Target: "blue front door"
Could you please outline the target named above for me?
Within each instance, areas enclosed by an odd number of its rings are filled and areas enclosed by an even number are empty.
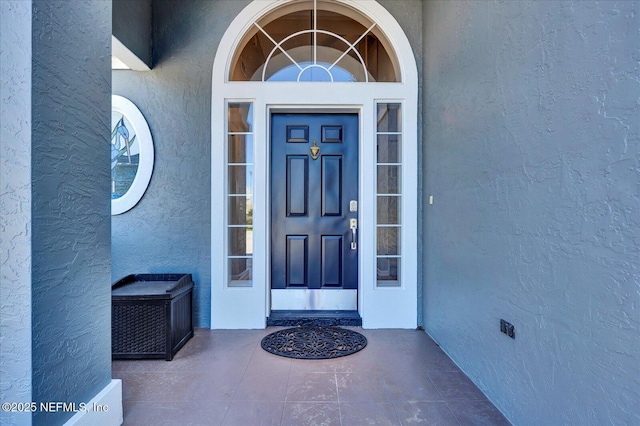
[[[327,297],[329,301],[340,297],[340,291],[349,290],[353,295],[358,287],[357,206],[358,199],[358,114],[283,114],[272,114],[271,124],[271,290],[308,290],[302,293],[308,298]],[[334,309],[332,302],[325,306],[310,301],[300,309]]]

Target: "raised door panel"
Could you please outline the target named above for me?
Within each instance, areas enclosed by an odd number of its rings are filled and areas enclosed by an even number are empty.
[[[341,235],[325,235],[321,237],[322,251],[322,255],[321,259],[322,265],[322,287],[342,287],[343,270],[342,266],[343,258],[342,254],[343,244],[343,239]]]
[[[291,236],[291,235],[287,237],[287,252],[286,256],[287,270],[287,286],[303,287],[307,287],[307,275],[308,253],[307,245],[308,241],[308,236]]]
[[[332,155],[324,155],[321,160],[322,168],[321,174],[322,184],[321,188],[322,206],[322,216],[342,216],[342,187],[343,183],[342,174],[342,156]]]
[[[287,158],[287,216],[306,216],[308,203],[308,156],[296,155],[289,155]]]

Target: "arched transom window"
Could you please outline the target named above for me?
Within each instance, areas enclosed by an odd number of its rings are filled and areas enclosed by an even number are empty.
[[[300,0],[277,9],[256,21],[243,38],[232,61],[229,81],[261,81],[366,82],[401,82],[398,63],[390,44],[380,29],[371,21],[346,5],[322,0]]]

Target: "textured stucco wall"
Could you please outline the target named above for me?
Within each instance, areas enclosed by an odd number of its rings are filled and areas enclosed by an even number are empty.
[[[639,100],[640,17],[639,2],[425,2],[424,17],[425,120],[425,198],[433,193],[436,203],[425,208],[425,323],[428,331],[515,425],[565,424],[640,424],[640,109]],[[515,341],[498,332],[500,317],[515,325]]]
[[[112,218],[112,276],[114,280],[131,273],[164,272],[179,272],[192,273],[195,283],[194,321],[197,326],[210,326],[211,246],[210,228],[211,158],[210,142],[211,138],[211,78],[213,61],[218,43],[231,20],[246,5],[245,1],[221,2],[199,1],[182,2],[166,1],[153,1],[154,68],[148,72],[113,71],[113,93],[127,98],[137,105],[148,122],[153,138],[155,153],[154,169],[149,187],[141,200],[132,210]]]
[[[99,0],[78,2],[39,0],[33,2],[32,125],[32,324],[33,350],[33,401],[87,402],[111,381],[110,294],[110,167],[109,154],[111,75],[110,69],[111,41],[111,3]],[[33,424],[63,424],[73,413],[52,413],[36,412]]]
[[[32,11],[31,2],[17,1],[0,1],[0,83],[1,87],[0,126],[0,331],[0,402],[31,401],[31,178],[31,27]],[[2,410],[0,414],[0,425],[31,425],[31,413],[13,413]]]
[[[172,0],[155,0],[153,4],[154,69],[147,72],[113,71],[113,93],[129,98],[138,106],[149,123],[153,137],[156,157],[151,183],[140,203],[127,213],[113,217],[112,236],[113,280],[130,273],[176,271],[193,273],[196,284],[195,320],[198,326],[210,326],[210,293],[211,279],[210,260],[211,126],[211,95],[212,67],[218,43],[234,17],[248,4],[248,0],[210,2],[206,1],[177,2]],[[418,54],[421,50],[421,17],[422,5],[419,0],[404,2],[386,0],[379,2],[390,11],[405,29]]]
[[[152,42],[151,38],[152,26],[152,13],[151,0],[112,0],[112,34],[148,66],[152,67]]]

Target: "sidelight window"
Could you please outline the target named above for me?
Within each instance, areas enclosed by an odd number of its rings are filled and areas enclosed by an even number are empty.
[[[377,103],[377,126],[376,130],[377,148],[377,177],[376,181],[377,217],[377,263],[377,287],[395,287],[400,286],[401,256],[400,243],[401,233],[402,161],[401,154],[402,150],[401,105],[397,103]]]
[[[253,128],[253,112],[252,103],[228,103],[227,141],[227,229],[228,251],[227,249],[228,287],[253,287],[253,186],[254,171],[253,148],[254,139]]]

